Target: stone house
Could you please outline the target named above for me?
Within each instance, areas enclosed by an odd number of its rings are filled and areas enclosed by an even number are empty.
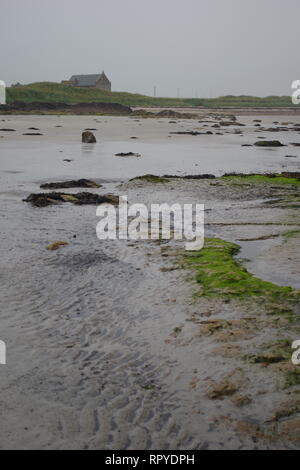
[[[70,84],[76,87],[92,88],[96,88],[107,91],[111,92],[111,83],[103,71],[101,74],[79,75],[73,75],[68,81],[64,81],[61,83]]]

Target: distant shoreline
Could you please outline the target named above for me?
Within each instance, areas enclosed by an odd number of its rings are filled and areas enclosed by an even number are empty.
[[[184,118],[196,119],[203,116],[211,114],[229,114],[255,116],[260,115],[289,116],[300,115],[300,107],[276,107],[272,108],[268,107],[224,107],[214,108],[199,107],[157,106],[148,107],[138,106],[126,106],[116,103],[95,103],[97,102],[72,104],[56,102],[34,102],[30,103],[22,102],[18,102],[5,105],[0,105],[0,115],[86,115],[129,116],[143,118],[169,118],[178,116]],[[165,112],[170,110],[170,115]]]
[[[71,104],[60,102],[26,102],[19,101],[4,105],[0,105],[0,114],[8,115],[13,114],[39,114],[46,115],[55,114],[53,115],[62,114],[68,114],[75,115],[86,114],[97,115],[101,114],[114,115],[128,115],[132,113],[131,108],[117,103],[99,103],[93,102],[87,103]]]
[[[47,82],[26,84],[6,88],[7,98],[7,103],[11,104],[16,102],[29,104],[36,103],[47,103],[77,105],[84,103],[103,104],[116,104],[132,108],[177,108],[186,108],[198,110],[203,109],[206,111],[215,110],[216,112],[224,110],[245,110],[253,109],[272,110],[279,109],[283,112],[298,110],[298,106],[292,104],[291,96],[275,96],[259,97],[243,95],[238,96],[230,95],[211,98],[173,98],[148,96],[137,93],[120,92],[116,91],[111,92],[95,88],[76,87],[66,84]]]

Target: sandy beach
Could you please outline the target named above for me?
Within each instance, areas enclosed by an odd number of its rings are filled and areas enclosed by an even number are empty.
[[[0,368],[1,415],[0,448],[8,449],[300,449],[300,425],[299,370],[291,362],[290,343],[300,338],[298,292],[300,288],[299,257],[300,222],[299,217],[300,183],[273,178],[263,183],[247,177],[222,177],[227,173],[285,174],[300,171],[300,140],[300,115],[272,115],[238,115],[230,125],[221,125],[228,117],[209,116],[192,119],[92,116],[0,116],[1,240],[1,339],[7,344],[7,365]],[[234,257],[249,274],[276,287],[266,287],[266,294],[237,295],[236,291],[203,294],[203,286],[180,240],[99,240],[96,236],[96,207],[69,203],[36,208],[23,200],[33,193],[39,193],[41,183],[88,178],[103,186],[88,191],[97,194],[127,195],[129,203],[203,203],[205,207],[205,235],[207,239],[238,244],[241,250]],[[81,144],[81,132],[90,128],[97,139],[97,144]],[[275,149],[253,146],[258,140],[279,141],[284,145]],[[53,253],[45,248],[57,239],[69,243]],[[148,174],[169,177],[157,182],[134,178]],[[187,175],[214,174],[212,179],[183,179]],[[117,157],[119,152],[134,152],[141,156]],[[291,287],[289,291],[280,291],[283,286]]]

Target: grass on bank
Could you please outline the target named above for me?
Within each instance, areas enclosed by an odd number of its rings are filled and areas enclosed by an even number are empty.
[[[87,102],[100,102],[117,103],[129,106],[138,106],[149,107],[153,106],[174,107],[188,107],[201,106],[209,108],[238,107],[286,107],[297,108],[297,106],[293,105],[289,96],[270,96],[262,98],[249,96],[232,96],[232,95],[209,99],[187,98],[168,98],[158,97],[156,98],[144,95],[121,92],[108,92],[96,89],[75,88],[69,85],[51,82],[40,82],[26,85],[21,85],[7,88],[7,102],[10,103],[14,101],[35,102],[62,102],[72,104]]]

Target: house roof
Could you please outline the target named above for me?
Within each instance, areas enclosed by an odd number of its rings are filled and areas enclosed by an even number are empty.
[[[78,75],[73,75],[70,79],[70,81],[76,81],[78,86],[92,86],[96,85],[97,81],[101,78],[103,78],[109,81],[104,72],[103,72],[100,74]]]

